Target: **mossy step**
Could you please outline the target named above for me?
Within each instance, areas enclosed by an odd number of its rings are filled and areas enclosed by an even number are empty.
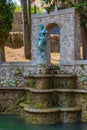
[[[0,90],[13,90],[24,91],[26,89],[22,87],[0,87]]]
[[[40,75],[34,75],[24,76],[24,78],[49,78],[54,77],[55,79],[55,77],[68,78],[76,78],[76,75],[70,74],[54,74],[50,75],[52,74],[47,75],[43,74],[44,75],[38,74]]]
[[[44,109],[39,109],[29,108],[29,105],[24,103],[22,103],[21,102],[20,107],[23,107],[25,109],[23,110],[31,113],[49,113],[62,112],[77,112],[81,111],[81,108],[77,107],[64,107],[66,108],[61,107],[57,107]]]
[[[34,89],[30,88],[30,92],[35,93],[52,93],[56,91],[53,89],[41,89],[43,90],[39,89]]]
[[[26,111],[32,113],[53,113],[61,111],[58,109],[60,108],[55,108],[43,109],[35,109],[24,107],[24,111]]]
[[[43,75],[45,74],[41,75],[42,74],[38,75],[33,75],[25,76],[23,77],[28,79],[29,78],[50,78],[54,76],[52,75]]]
[[[27,107],[25,108],[29,107],[29,104],[26,104],[22,102],[21,104],[20,102],[20,107],[24,107],[22,108]]]
[[[63,89],[65,88],[61,89],[42,89],[44,90],[37,89],[26,87],[0,87],[0,90],[10,90],[15,91],[13,90],[20,91],[29,91],[39,93],[39,92],[42,93],[54,92],[58,92],[71,93],[87,93],[87,90],[79,89]]]
[[[55,89],[55,93],[56,92],[69,93],[87,93],[87,90],[75,89]]]
[[[61,107],[59,108],[61,112],[74,112],[78,111],[76,112],[81,111],[81,108],[77,107],[67,107],[63,108],[65,107]]]
[[[54,92],[58,92],[71,93],[87,93],[87,90],[79,89],[66,89],[68,88],[64,89],[65,88],[61,89],[42,89],[44,90],[37,89],[26,87],[0,87],[0,90],[10,90],[15,91],[13,90],[20,91],[27,91],[39,93],[46,93],[50,92],[48,93]]]
[[[53,77],[55,78],[59,77],[57,78],[76,78],[76,75],[70,74],[54,74]]]

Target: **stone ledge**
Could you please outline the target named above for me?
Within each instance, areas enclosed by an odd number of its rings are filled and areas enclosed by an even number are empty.
[[[43,109],[36,109],[24,108],[24,111],[34,113],[53,113],[61,111],[58,109],[60,108],[55,108]]]
[[[58,107],[56,108],[42,109],[33,109],[25,107],[24,106],[24,111],[32,113],[49,113],[62,112],[76,112],[81,111],[81,108],[76,107],[66,108],[62,108]]]
[[[22,91],[27,90],[25,88],[21,87],[0,87],[0,90],[14,90],[12,91],[16,90],[20,91],[21,90]]]
[[[60,63],[61,67],[64,66],[74,66],[72,65],[76,66],[79,66],[81,64],[87,65],[87,60],[83,60],[85,59],[81,60],[77,60],[67,61],[60,60]]]
[[[62,15],[71,13],[75,14],[74,13],[75,10],[73,6],[72,8],[64,9],[58,11],[54,11],[48,14],[48,13],[39,14],[35,14],[35,16],[33,13],[32,18],[41,18],[53,16],[58,15]]]
[[[23,77],[27,79],[30,78],[50,78],[54,76],[52,75],[46,75],[42,74],[44,75],[39,74],[41,75],[35,75],[25,76]]]
[[[10,90],[15,91],[13,90],[24,91],[28,91],[36,93],[49,93],[58,92],[71,93],[87,93],[87,90],[77,89],[46,89],[40,90],[27,87],[22,88],[24,87],[0,87],[0,90]]]
[[[17,66],[22,67],[26,67],[24,66],[29,67],[36,67],[38,65],[33,65],[32,62],[0,62],[0,67],[19,67]]]
[[[70,74],[60,74],[62,75],[58,74],[57,75],[53,75],[53,77],[57,77],[66,78],[76,78],[76,75]]]
[[[87,90],[75,89],[55,89],[55,92],[59,92],[70,93],[87,93]]]
[[[53,89],[40,90],[36,89],[30,89],[30,92],[35,93],[44,93],[42,94],[47,93],[52,93],[56,91]]]
[[[51,74],[53,75],[49,74],[51,75],[46,74],[48,75],[42,74],[44,75],[39,74],[41,75],[37,74],[39,75],[35,75],[23,76],[28,79],[29,78],[52,78],[59,77],[64,78],[62,77],[67,78],[74,78],[75,77],[76,79],[76,75],[70,74]]]

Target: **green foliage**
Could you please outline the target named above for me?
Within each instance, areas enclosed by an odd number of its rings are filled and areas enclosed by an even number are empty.
[[[5,1],[7,0],[0,0],[0,36],[4,34],[2,33],[8,33],[11,29],[12,28],[13,16],[14,10],[15,8],[13,3],[9,3]]]
[[[81,16],[81,17],[80,21],[82,26],[85,28],[87,28],[87,0],[82,0],[81,2],[77,2],[80,0],[76,0],[75,4],[74,5],[68,0],[52,0],[54,1],[50,0],[45,0],[45,2],[47,5],[47,7],[45,7],[46,11],[49,13],[55,9],[55,5],[59,11],[59,9],[64,9],[72,7],[76,7],[74,8],[79,11]]]
[[[87,28],[87,1],[85,0],[82,1],[84,2],[78,2],[78,0],[75,4],[75,9],[79,11],[81,16],[81,17],[80,21],[82,26],[85,28]]]
[[[33,6],[31,6],[31,12],[32,14],[36,14],[41,13],[39,9],[37,7]],[[16,6],[15,11],[16,12],[22,12],[22,7],[20,6]]]
[[[61,1],[61,4],[60,9],[64,9],[69,8],[74,6],[70,0],[58,0],[58,2]]]
[[[84,64],[80,64],[81,69],[85,70],[84,69]]]
[[[85,75],[84,71],[85,73],[85,68],[84,64],[80,64],[80,69],[78,69],[77,75],[79,79],[82,84],[87,84],[87,75]]]
[[[49,13],[55,9],[56,6],[57,8],[57,10],[62,9],[73,7],[73,4],[68,0],[52,0],[54,1],[50,0],[45,0],[45,2],[47,5],[45,8],[45,9],[47,12],[48,13]]]
[[[21,6],[17,6],[15,9],[15,12],[22,12],[22,7]]]
[[[31,6],[31,12],[32,14],[36,14],[41,13],[39,9],[40,8],[38,8],[35,6]]]

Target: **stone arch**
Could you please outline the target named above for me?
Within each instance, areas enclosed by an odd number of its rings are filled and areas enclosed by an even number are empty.
[[[34,61],[36,63],[38,60],[38,56],[37,47],[36,45],[39,28],[38,29],[39,24],[43,24],[45,27],[45,28],[50,24],[52,26],[51,24],[53,23],[57,23],[55,24],[59,25],[60,29],[60,65],[63,65],[72,64],[72,63],[75,58],[75,25],[74,25],[75,23],[74,19],[75,17],[75,13],[74,8],[71,8],[69,9],[57,11],[55,11],[49,14],[45,13],[40,15],[41,14],[37,15],[33,15],[32,20],[32,61]]]
[[[49,23],[46,28],[48,29],[46,30],[50,30],[49,31],[53,28],[59,24],[56,23]]]

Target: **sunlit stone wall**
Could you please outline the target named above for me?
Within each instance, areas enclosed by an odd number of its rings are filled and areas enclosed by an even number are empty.
[[[71,64],[75,58],[75,12],[74,8],[68,8],[70,9],[61,10],[57,12],[57,11],[52,12],[49,14],[45,13],[43,14],[33,15],[32,18],[32,60],[36,62],[37,62],[38,55],[38,51],[36,50],[38,50],[36,45],[38,33],[39,32],[39,28],[38,27],[41,22],[45,27],[45,28],[51,23],[56,23],[60,28],[60,65],[65,64]]]

